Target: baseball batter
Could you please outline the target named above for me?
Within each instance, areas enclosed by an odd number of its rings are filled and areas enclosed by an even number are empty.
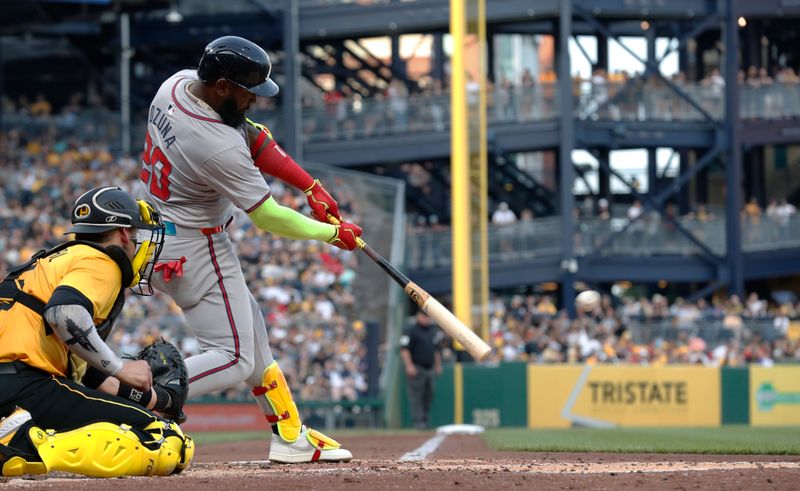
[[[248,289],[236,252],[225,229],[230,223],[234,206],[241,208],[259,229],[289,238],[321,240],[347,250],[354,250],[361,228],[343,220],[339,226],[327,223],[328,214],[340,219],[337,204],[330,195],[275,143],[267,129],[246,120],[245,113],[259,96],[275,96],[279,87],[269,78],[271,66],[267,52],[248,40],[230,35],[214,40],[206,47],[197,70],[183,70],[170,77],[160,87],[150,106],[140,177],[148,200],[153,203],[166,223],[166,242],[152,284],[172,297],[183,311],[187,324],[200,344],[202,353],[187,359],[190,397],[228,388],[246,380],[273,430],[269,459],[276,462],[349,461],[353,456],[336,441],[303,425],[286,381],[270,350],[265,322],[255,299]],[[317,221],[276,203],[261,171],[277,177],[305,192]]]

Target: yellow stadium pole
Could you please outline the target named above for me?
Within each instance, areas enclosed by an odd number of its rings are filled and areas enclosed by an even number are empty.
[[[464,407],[463,388],[463,365],[460,363],[455,363],[453,372],[454,382],[454,423],[459,424],[463,424],[463,411]]]
[[[451,149],[452,205],[453,309],[456,316],[487,340],[488,334],[488,205],[487,190],[488,184],[486,122],[486,41],[485,0],[451,0],[451,33],[453,44],[451,63],[451,126],[452,130]],[[471,90],[478,86],[477,94],[468,92],[468,83],[472,83]]]
[[[470,128],[473,134],[468,140],[477,144],[470,148],[471,172],[473,176],[471,195],[479,198],[473,202],[473,221],[477,226],[472,228],[473,243],[480,252],[473,260],[473,312],[477,317],[476,321],[479,333],[484,340],[488,340],[489,323],[488,306],[489,279],[488,258],[488,154],[487,127],[487,95],[486,78],[487,70],[486,15],[485,0],[471,0],[477,11],[475,22],[470,21],[468,31],[473,32],[472,25],[476,24],[478,60],[477,67],[477,78],[479,85],[477,128]],[[470,120],[473,120],[474,108],[470,108]]]
[[[472,246],[470,228],[468,113],[464,56],[466,33],[466,0],[450,0],[450,32],[452,39],[451,75],[451,225],[453,313],[468,326],[472,327],[472,283],[471,266]],[[456,409],[456,424],[462,423],[460,410]],[[456,349],[462,348],[457,345]]]

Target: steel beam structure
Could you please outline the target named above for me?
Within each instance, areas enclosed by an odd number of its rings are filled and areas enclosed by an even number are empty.
[[[726,198],[726,245],[728,285],[728,292],[743,298],[744,287],[741,228],[740,212],[743,208],[743,200],[741,128],[739,114],[739,93],[737,77],[739,69],[738,55],[739,51],[738,16],[735,8],[736,0],[727,0],[728,7],[723,33],[725,52],[724,76],[725,80],[725,128],[728,139],[725,152]]]
[[[299,82],[301,74],[299,46],[299,15],[298,0],[284,0],[283,23],[283,30],[284,62],[284,71],[285,83],[282,88],[282,109],[284,125],[282,139],[285,139],[286,148],[293,157],[299,161],[303,162],[302,112],[302,108]]]
[[[718,288],[724,287],[725,283],[719,280],[720,276],[718,268],[697,256],[605,256],[602,262],[588,263],[582,258],[578,258],[578,271],[574,280],[590,283],[609,283],[621,280],[643,283],[654,283],[659,280],[689,283],[704,283],[708,286],[695,293],[700,296],[706,296]],[[510,262],[490,261],[492,276],[492,289],[511,288],[524,284],[561,281],[562,275],[559,254]],[[743,278],[749,281],[781,276],[800,274],[800,249],[795,248],[766,252],[743,253]],[[432,269],[410,269],[407,274],[418,284],[433,295],[445,293],[450,291],[449,266]],[[621,277],[621,270],[626,274]]]
[[[640,79],[656,77],[703,117],[702,123],[706,129],[685,140],[676,140],[675,134],[663,135],[663,143],[640,141],[638,146],[649,148],[648,169],[650,184],[647,193],[641,193],[609,164],[608,159],[599,159],[600,169],[615,176],[629,188],[631,194],[645,204],[649,211],[655,211],[701,252],[692,259],[704,263],[702,280],[697,276],[674,271],[669,277],[686,281],[705,281],[714,287],[727,286],[730,292],[740,293],[743,289],[742,261],[740,229],[738,216],[741,209],[741,145],[738,122],[738,90],[736,76],[738,69],[737,56],[727,56],[725,61],[726,85],[726,115],[723,121],[716,121],[703,105],[661,73],[659,67],[662,60],[673,51],[681,50],[689,40],[712,28],[721,27],[725,33],[734,33],[725,37],[727,53],[738,53],[738,31],[736,12],[732,7],[734,0],[727,0],[718,4],[719,9],[708,11],[708,19],[695,20],[692,28],[684,32],[677,45],[667,48],[661,56],[656,55],[654,26],[650,26],[647,33],[648,56],[645,60],[616,37],[610,27],[619,13],[612,9],[613,1],[592,1],[590,5],[580,0],[574,2],[575,15],[584,22],[594,27],[599,35],[618,42],[621,47],[646,67]],[[696,175],[718,159],[723,152],[725,157],[727,190],[726,199],[726,252],[724,257],[715,254],[705,242],[693,234],[670,214],[666,213],[666,201],[674,194],[680,195],[682,190]],[[697,149],[708,149],[694,165],[682,169],[680,174],[668,188],[658,189],[654,148],[661,146],[688,148],[687,141],[692,141]],[[605,251],[612,242],[645,215],[642,214],[608,237],[578,264],[580,270],[597,271],[612,266]],[[578,128],[578,144],[595,144],[597,149],[620,147],[619,143],[625,142],[624,125],[610,121],[608,128],[609,133],[593,142],[581,137],[590,135],[590,124]],[[617,270],[618,278],[632,280],[627,265]],[[646,269],[637,271],[641,281],[667,278],[650,276]],[[618,94],[616,98],[624,97],[627,89],[636,82],[631,80]],[[643,131],[640,123],[632,123],[633,131]],[[610,145],[605,141],[609,136],[614,142]],[[611,98],[606,104],[613,104],[615,98]],[[598,280],[606,275],[589,279]],[[566,78],[567,85],[572,79]]]
[[[573,187],[575,172],[572,160],[572,152],[575,146],[574,117],[571,111],[562,110],[559,117],[560,137],[558,152],[558,162],[559,210],[561,218],[561,272],[560,285],[562,306],[566,308],[572,317],[575,313],[574,298],[575,297],[574,282],[575,275],[578,271],[574,248],[574,215],[575,201],[573,193]],[[572,81],[570,66],[569,41],[572,35],[572,2],[562,1],[556,31],[556,59],[559,99],[562,107],[571,108],[573,96]]]

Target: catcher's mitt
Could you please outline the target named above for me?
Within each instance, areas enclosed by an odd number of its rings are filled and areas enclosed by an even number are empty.
[[[182,409],[188,394],[188,376],[186,364],[179,350],[171,343],[161,338],[143,349],[136,355],[136,359],[145,361],[150,365],[152,373],[154,386],[158,386],[168,392],[172,401],[168,408],[159,410],[166,417],[180,423],[186,419]]]

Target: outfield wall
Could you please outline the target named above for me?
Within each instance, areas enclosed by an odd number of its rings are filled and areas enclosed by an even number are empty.
[[[455,423],[469,423],[496,427],[564,428],[574,426],[670,427],[717,426],[724,424],[749,424],[755,426],[784,425],[800,425],[800,365],[786,365],[767,368],[758,366],[713,368],[695,365],[672,365],[656,367],[625,365],[537,365],[521,363],[502,363],[492,366],[468,364],[445,367],[438,379],[431,415],[431,426]],[[406,391],[401,399],[404,427],[411,424]]]

